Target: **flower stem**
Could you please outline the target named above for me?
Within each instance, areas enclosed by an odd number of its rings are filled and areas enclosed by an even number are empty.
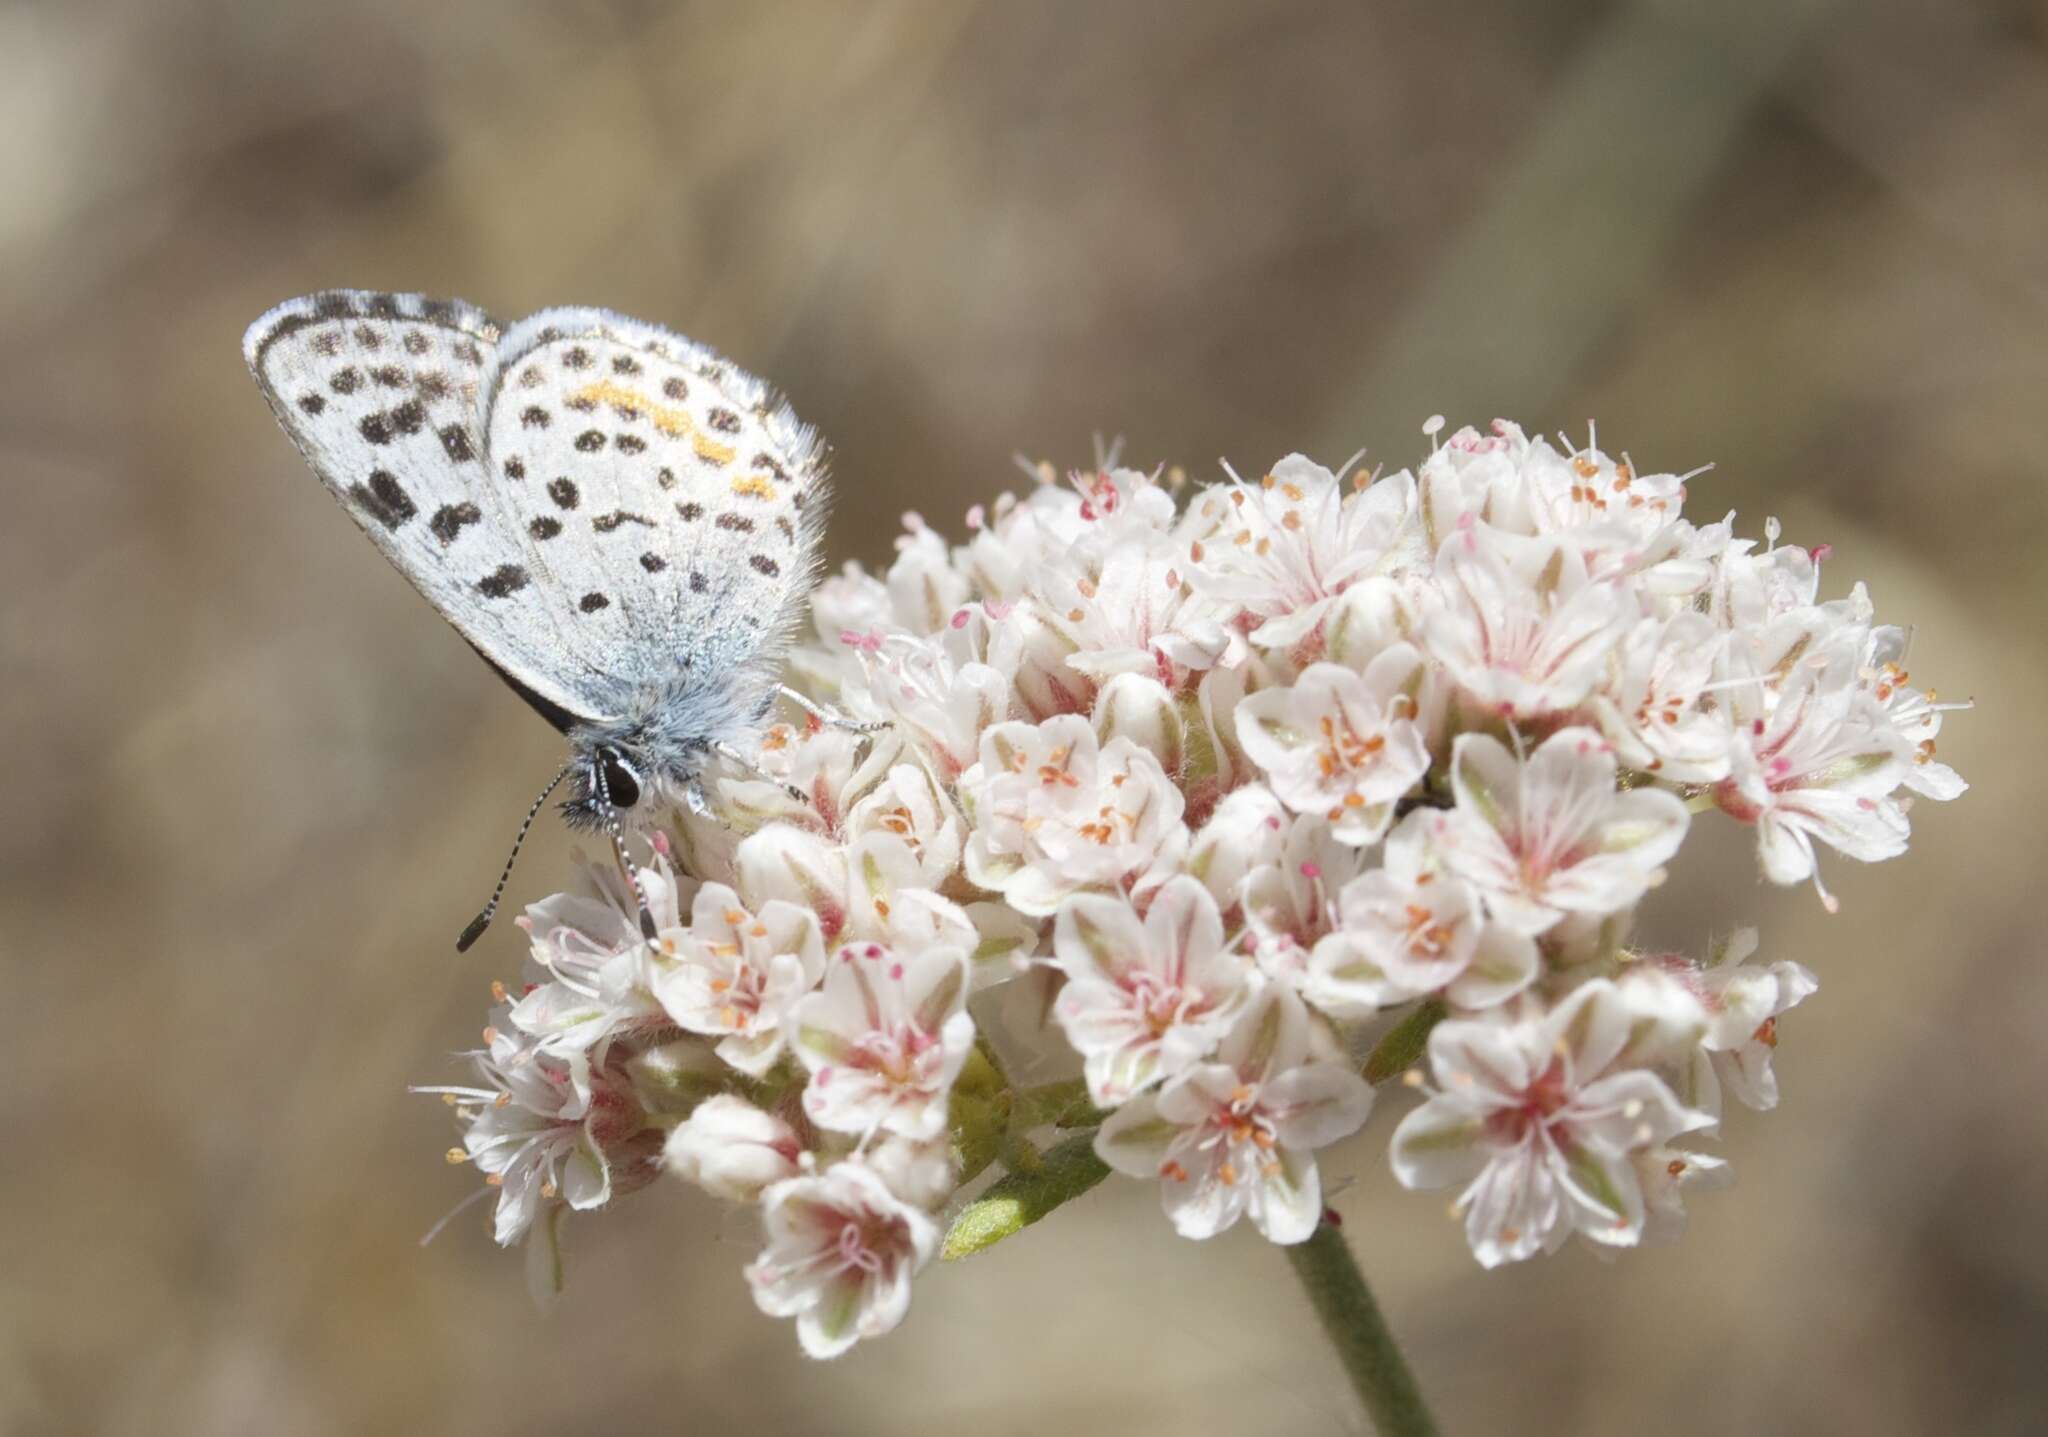
[[[1357,1393],[1363,1402],[1380,1437],[1432,1437],[1438,1430],[1415,1380],[1338,1226],[1326,1217],[1308,1240],[1285,1248],[1290,1261]]]

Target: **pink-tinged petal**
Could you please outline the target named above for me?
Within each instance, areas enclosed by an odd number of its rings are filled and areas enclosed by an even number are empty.
[[[1284,1246],[1302,1242],[1312,1235],[1322,1218],[1322,1196],[1318,1168],[1310,1151],[1289,1148],[1283,1144],[1252,1177],[1241,1180],[1256,1184],[1250,1214],[1255,1227],[1270,1241]]]
[[[1789,819],[1848,857],[1867,862],[1881,861],[1905,852],[1910,826],[1902,807],[1889,797],[1860,797],[1846,791],[1816,789],[1800,789],[1781,796],[1781,806]]]
[[[1645,1216],[1641,1188],[1634,1167],[1625,1155],[1577,1145],[1561,1149],[1558,1175],[1576,1228],[1590,1239],[1612,1246],[1632,1246],[1639,1242]]]
[[[1229,1158],[1229,1145],[1202,1146],[1183,1140],[1172,1147],[1161,1174],[1161,1200],[1164,1211],[1179,1235],[1194,1240],[1207,1240],[1230,1228],[1242,1217],[1256,1195],[1257,1174],[1243,1172]]]
[[[1455,1020],[1440,1022],[1432,1031],[1427,1045],[1435,1084],[1466,1104],[1485,1108],[1519,1103],[1521,1093],[1537,1078],[1537,1062],[1547,1063],[1551,1055],[1541,1039],[1514,1023],[1489,1019]]]
[[[1144,939],[1140,951],[1151,956],[1150,965],[1161,978],[1177,987],[1186,985],[1192,963],[1213,958],[1223,950],[1224,932],[1216,902],[1205,887],[1193,877],[1177,876],[1157,889],[1144,921]]]
[[[1261,1086],[1258,1099],[1260,1109],[1270,1116],[1275,1135],[1283,1148],[1318,1149],[1350,1135],[1364,1125],[1370,1115],[1374,1096],[1371,1087],[1346,1065],[1317,1061],[1282,1073]]]
[[[1758,853],[1761,866],[1768,880],[1781,885],[1791,885],[1803,882],[1814,875],[1816,863],[1811,840],[1806,831],[1782,814],[1768,813],[1758,823]]]
[[[1635,1014],[1611,981],[1599,979],[1581,985],[1558,1003],[1542,1021],[1542,1048],[1569,1054],[1570,1076],[1574,1083],[1588,1082],[1605,1072],[1620,1054],[1629,1041]]]
[[[1271,986],[1263,991],[1233,1026],[1216,1053],[1218,1063],[1246,1079],[1256,1079],[1297,1067],[1309,1052],[1309,1015],[1298,997],[1287,989]]]
[[[560,1189],[562,1198],[573,1208],[585,1210],[601,1206],[611,1197],[611,1176],[609,1166],[595,1144],[586,1141],[576,1144],[567,1155],[560,1169]]]
[[[1490,1268],[1534,1256],[1568,1231],[1565,1199],[1560,1181],[1543,1149],[1530,1143],[1495,1156],[1458,1199],[1465,1211],[1467,1240],[1480,1264]]]
[[[1713,1121],[1709,1113],[1686,1108],[1663,1080],[1647,1070],[1631,1068],[1587,1084],[1580,1089],[1567,1112],[1570,1127],[1583,1144],[1614,1154],[1665,1142],[1682,1133],[1707,1126]]]
[[[1487,1162],[1484,1121],[1476,1110],[1448,1095],[1437,1095],[1406,1115],[1395,1131],[1389,1152],[1396,1180],[1409,1189],[1437,1189],[1469,1181]]]
[[[1541,967],[1536,945],[1531,938],[1499,923],[1485,924],[1465,969],[1446,988],[1446,996],[1459,1007],[1472,1010],[1494,1007],[1530,986]]]
[[[1093,1146],[1098,1157],[1114,1170],[1133,1177],[1156,1178],[1170,1146],[1183,1130],[1178,1124],[1161,1116],[1155,1096],[1144,1095],[1127,1102],[1106,1119],[1097,1133]]]

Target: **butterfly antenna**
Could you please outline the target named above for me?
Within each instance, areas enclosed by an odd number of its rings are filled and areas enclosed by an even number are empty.
[[[623,830],[617,810],[610,797],[603,763],[598,763],[594,768],[603,824],[609,836],[617,859],[636,896],[640,927],[643,938],[652,944],[659,934],[645,892],[637,871],[626,853]]]
[[[574,766],[573,759],[557,773],[534,801],[519,829],[509,856],[489,902],[464,930],[456,945],[457,953],[466,952],[486,930],[494,918],[522,845],[538,813],[554,790],[571,771]]]

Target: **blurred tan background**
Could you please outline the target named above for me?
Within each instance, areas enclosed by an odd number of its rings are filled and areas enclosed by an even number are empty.
[[[1094,430],[1126,434],[1133,461],[1264,465],[1291,449],[1410,462],[1426,414],[1584,429],[1657,469],[1715,461],[1693,503],[1837,546],[1827,589],[1870,579],[1883,615],[1916,623],[1915,679],[1980,701],[1941,741],[1976,790],[1953,807],[1920,806],[1912,855],[1879,871],[1829,863],[1845,911],[1756,883],[1745,834],[1703,821],[1647,935],[1686,948],[1745,918],[1823,982],[1783,1031],[1784,1107],[1728,1122],[1739,1187],[1699,1198],[1686,1242],[1603,1265],[1582,1252],[1485,1275],[1433,1196],[1399,1193],[1383,1157],[1400,1099],[1326,1162],[1352,1237],[1454,1432],[2038,1432],[2048,1411],[2042,939],[2044,396],[2048,396],[2048,7],[2012,0],[1183,4],[136,3],[0,4],[0,707],[10,818],[2,828],[7,1098],[0,1112],[0,1432],[1321,1433],[1363,1429],[1279,1257],[1246,1231],[1203,1247],[1173,1238],[1146,1187],[1113,1182],[1045,1228],[922,1282],[906,1328],[832,1366],[808,1364],[743,1289],[753,1222],[666,1185],[575,1225],[571,1292],[543,1319],[474,1212],[422,1252],[414,1242],[475,1180],[442,1164],[447,1114],[404,1084],[446,1079],[520,950],[509,926],[462,960],[450,950],[559,746],[352,530],[280,436],[239,361],[241,328],[277,299],[332,284],[459,294],[509,318],[548,303],[601,303],[679,327],[777,379],[838,445],[835,557],[880,558],[904,508],[944,523],[1014,480],[1012,450],[1083,462]],[[549,827],[514,887],[529,898],[561,882],[564,839]]]

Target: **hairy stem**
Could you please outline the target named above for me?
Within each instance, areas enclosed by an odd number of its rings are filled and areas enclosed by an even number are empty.
[[[1338,1226],[1327,1216],[1308,1240],[1285,1249],[1335,1351],[1364,1404],[1380,1437],[1425,1437],[1438,1431],[1416,1382]]]

